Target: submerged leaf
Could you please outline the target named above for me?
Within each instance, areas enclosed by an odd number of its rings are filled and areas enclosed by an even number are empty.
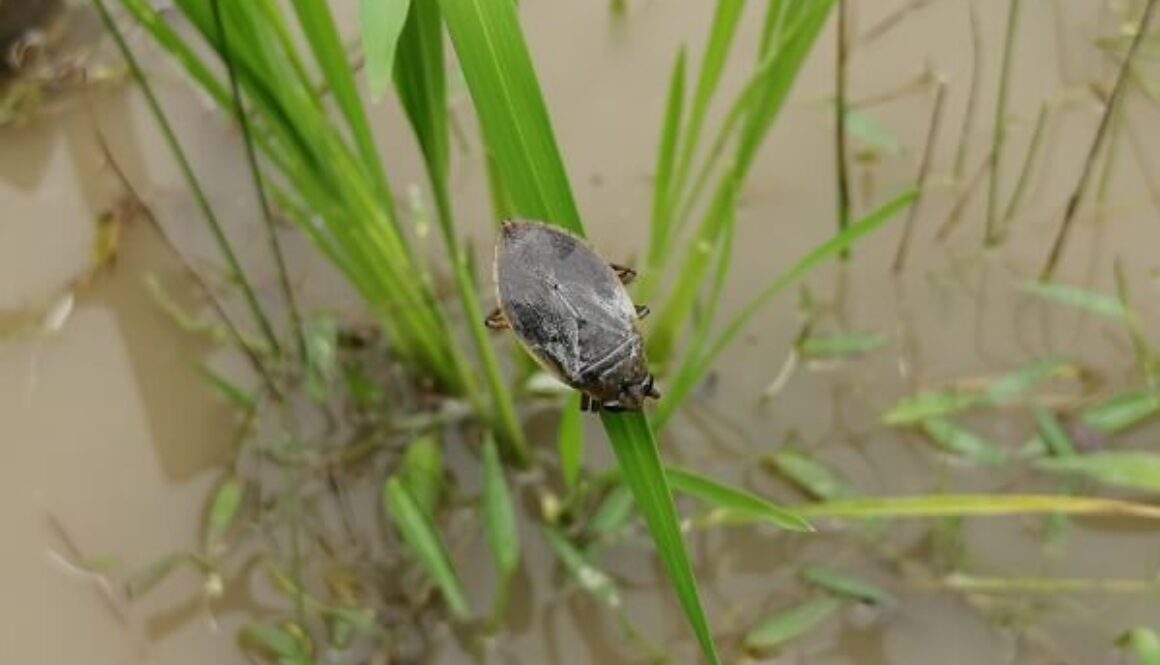
[[[1033,281],[1022,284],[1023,290],[1031,294],[1062,305],[1083,310],[1096,315],[1115,320],[1122,321],[1126,320],[1130,314],[1119,299],[1070,286],[1054,283]]]
[[[799,350],[805,358],[820,359],[858,355],[864,354],[885,345],[890,342],[891,337],[878,333],[849,333],[823,336],[809,336],[799,344]]]
[[[808,522],[792,512],[744,490],[717,482],[702,476],[670,467],[665,471],[673,488],[714,506],[746,517],[757,518],[784,529],[794,531],[814,531]]]
[[[1117,641],[1117,645],[1132,652],[1136,657],[1141,665],[1160,665],[1160,637],[1155,630],[1143,627],[1137,627],[1127,631]]]
[[[877,605],[884,605],[893,603],[894,599],[889,593],[874,585],[841,572],[820,566],[807,566],[801,573],[803,579],[826,591],[862,602]]]
[[[1160,454],[1141,451],[1112,451],[1040,460],[1036,466],[1048,471],[1081,474],[1108,485],[1156,492],[1160,492]]]
[[[1073,375],[1077,372],[1074,366],[1059,359],[1049,359],[1036,362],[1013,372],[992,383],[986,393],[986,400],[993,405],[1004,405],[1016,400],[1044,381],[1055,376]]]
[[[427,435],[414,440],[406,450],[399,473],[400,478],[419,507],[429,516],[435,515],[443,490],[443,458],[440,442],[435,436]]]
[[[210,506],[204,534],[204,544],[206,552],[212,556],[218,555],[226,534],[236,518],[242,502],[244,491],[242,483],[235,477],[229,477],[218,486]]]
[[[520,547],[516,518],[495,440],[489,436],[484,447],[484,517],[489,541],[498,569],[504,577],[509,577],[515,573],[519,563]]]
[[[815,499],[839,499],[852,497],[858,494],[857,490],[831,468],[817,461],[803,452],[786,448],[778,451],[762,459],[777,472],[801,488]]]
[[[824,621],[842,607],[844,600],[824,595],[768,617],[747,633],[744,639],[745,646],[749,649],[757,651],[767,651],[799,637]]]
[[[983,400],[979,395],[948,390],[915,394],[901,400],[882,417],[882,423],[889,425],[913,425],[932,418],[948,416],[978,406]]]
[[[387,514],[396,524],[404,542],[416,556],[421,564],[439,588],[453,616],[461,622],[471,618],[471,610],[465,593],[439,533],[434,524],[412,495],[408,487],[396,477],[391,477],[384,485],[382,491],[383,504]]]
[[[1054,413],[1042,406],[1037,406],[1033,411],[1040,434],[1048,450],[1056,457],[1069,457],[1076,454],[1076,447],[1070,436],[1066,432]]]
[[[1006,459],[1005,453],[998,447],[971,431],[940,418],[930,418],[923,423],[923,429],[932,442],[948,452],[976,463],[992,465],[1002,464]]]
[[[620,592],[615,583],[608,575],[590,562],[585,555],[561,534],[550,526],[544,529],[546,538],[571,575],[584,590],[611,608],[619,608],[622,602]]]
[[[1081,421],[1086,425],[1103,433],[1116,433],[1130,428],[1160,413],[1160,391],[1145,390],[1119,394],[1088,408],[1081,413]]]

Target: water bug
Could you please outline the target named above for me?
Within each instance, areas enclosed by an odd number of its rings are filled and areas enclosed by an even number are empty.
[[[535,221],[504,221],[498,235],[493,269],[498,307],[485,321],[490,329],[510,329],[541,366],[568,385],[581,392],[581,410],[608,411],[640,410],[646,397],[661,397],[648,366],[638,321],[649,313],[647,307],[634,305],[625,287],[636,275],[632,269],[605,261],[582,239],[558,227]]]

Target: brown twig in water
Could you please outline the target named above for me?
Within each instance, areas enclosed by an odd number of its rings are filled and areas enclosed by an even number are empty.
[[[897,249],[892,269],[895,274],[901,273],[904,267],[913,231],[924,194],[940,126],[946,91],[945,81],[939,80],[936,87],[936,93],[924,150],[920,163],[916,184],[917,195],[910,208],[902,236]]]
[[[913,0],[884,18],[873,26],[858,40],[860,46],[866,46],[880,38],[903,21],[910,14],[916,12],[937,1],[938,0]]]
[[[954,159],[953,174],[956,181],[961,179],[966,166],[967,150],[975,119],[978,96],[978,91],[981,78],[983,50],[981,40],[981,29],[979,23],[978,11],[974,0],[966,0],[968,9],[970,29],[972,54],[972,67],[968,93],[959,140]]]
[[[1041,280],[1046,281],[1051,279],[1064,249],[1080,203],[1088,182],[1094,169],[1096,158],[1103,143],[1112,117],[1121,97],[1128,77],[1127,73],[1145,34],[1157,0],[1148,0],[1128,51],[1118,71],[1117,76],[1083,166],[1079,180],[1067,203],[1062,222],[1040,276]]]
[[[984,242],[986,247],[993,247],[1002,241],[1002,231],[999,226],[998,206],[1001,159],[1007,132],[1006,116],[1015,38],[1018,26],[1019,11],[1022,0],[1010,0],[1002,56],[1000,78],[996,101],[990,158],[991,165],[987,198],[985,235]]]
[[[836,79],[836,167],[838,198],[837,206],[839,231],[844,231],[850,224],[850,200],[848,162],[848,147],[846,127],[846,91],[847,47],[846,25],[848,17],[848,0],[838,0]],[[840,254],[843,259],[849,256],[849,251],[844,249]]]

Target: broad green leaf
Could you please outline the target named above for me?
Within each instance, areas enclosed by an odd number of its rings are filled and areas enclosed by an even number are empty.
[[[1115,433],[1131,428],[1160,413],[1160,391],[1144,390],[1119,394],[1085,409],[1080,414],[1081,420],[1084,424],[1103,433]]]
[[[454,618],[465,622],[471,618],[471,610],[461,583],[444,545],[443,540],[427,513],[422,509],[405,484],[395,477],[390,477],[383,487],[382,496],[385,512],[394,522],[404,541],[439,588]]]
[[[545,527],[544,532],[548,541],[571,575],[584,590],[611,608],[619,608],[622,603],[620,592],[615,583],[606,573],[590,562],[586,556],[560,533],[551,527]]]
[[[914,425],[932,418],[949,416],[981,404],[983,400],[979,395],[949,390],[920,393],[903,399],[882,416],[882,423],[889,425]]]
[[[580,410],[580,395],[577,394],[565,401],[560,420],[557,441],[558,450],[561,468],[565,483],[570,491],[575,489],[579,481],[583,464],[584,450],[583,414]]]
[[[1160,637],[1155,630],[1143,627],[1136,627],[1125,632],[1117,641],[1117,645],[1133,653],[1141,665],[1160,665]]]
[[[1056,472],[1081,474],[1108,485],[1153,492],[1160,492],[1160,454],[1142,451],[1110,451],[1059,458],[1051,458],[1038,461],[1037,466],[1042,469]]]
[[[633,494],[623,483],[617,483],[608,493],[600,504],[588,525],[588,529],[595,534],[609,534],[619,530],[635,515]]]
[[[711,629],[701,603],[696,581],[684,541],[672,495],[651,428],[642,413],[621,414],[602,412],[601,417],[618,460],[623,481],[631,488],[638,509],[646,520],[662,563],[708,660],[712,663],[719,664]]]
[[[821,566],[813,565],[803,569],[801,573],[802,578],[823,590],[858,601],[876,605],[885,605],[894,603],[894,599],[890,594],[878,587],[862,580],[844,573]]]
[[[410,5],[410,0],[360,0],[360,21],[365,69],[372,101],[380,99],[390,85],[397,45],[405,23]]]
[[[515,573],[519,563],[520,545],[515,512],[494,439],[489,436],[484,447],[484,518],[489,541],[498,569],[504,577],[510,577]]]
[[[978,464],[995,465],[1002,464],[1006,459],[1005,453],[995,445],[970,430],[940,418],[932,418],[923,422],[922,427],[931,441],[947,452]]]
[[[798,345],[799,350],[803,357],[813,359],[822,359],[860,355],[884,346],[890,342],[890,337],[877,333],[848,333],[820,336],[809,336]]]
[[[1049,359],[1036,362],[1013,372],[993,382],[986,392],[986,399],[989,403],[1002,406],[1018,399],[1047,379],[1059,376],[1072,376],[1076,374],[1076,367],[1059,359]]]
[[[798,486],[813,498],[826,500],[850,498],[858,495],[857,490],[836,472],[803,452],[794,449],[784,448],[762,459],[764,463],[771,467],[779,474]]]
[[[831,616],[845,604],[844,600],[828,596],[822,596],[770,616],[746,633],[744,640],[746,648],[755,651],[769,651],[799,637],[823,622]]]
[[[429,516],[435,515],[443,490],[444,479],[443,456],[440,442],[434,435],[425,435],[411,442],[404,455],[399,472],[399,476],[418,506]]]
[[[240,480],[235,477],[228,477],[219,484],[214,494],[210,504],[203,536],[203,541],[206,553],[213,557],[219,554],[224,542],[224,538],[232,525],[240,509],[244,493],[244,487]]]
[[[995,516],[1048,513],[1106,515],[1121,515],[1160,520],[1160,507],[1142,503],[1090,497],[1043,495],[919,495],[910,496],[844,499],[794,506],[796,512],[806,518],[836,518],[859,519],[886,518],[927,518],[957,516]]]
[[[792,531],[814,531],[810,524],[790,510],[778,506],[758,496],[741,489],[723,484],[693,473],[669,467],[666,474],[673,488],[680,492],[696,498],[716,508],[747,516],[764,520],[780,528]]]
[[[1036,406],[1033,410],[1040,435],[1051,454],[1057,457],[1070,457],[1076,454],[1076,446],[1052,411],[1042,406]]]
[[[1057,283],[1032,281],[1024,283],[1022,289],[1031,294],[1064,306],[1079,309],[1106,318],[1118,321],[1124,321],[1131,315],[1117,298]]]

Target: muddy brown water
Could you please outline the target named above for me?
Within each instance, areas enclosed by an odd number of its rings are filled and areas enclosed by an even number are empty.
[[[0,129],[0,324],[12,330],[53,311],[59,324],[49,333],[6,340],[0,348],[0,572],[0,661],[32,663],[243,663],[231,640],[244,605],[225,603],[209,612],[197,602],[200,579],[183,573],[131,607],[110,601],[92,578],[67,564],[74,554],[113,555],[136,566],[197,542],[203,502],[227,457],[235,422],[192,369],[198,360],[220,361],[220,351],[173,325],[147,293],[142,275],[157,274],[183,303],[196,303],[159,237],[143,222],[126,227],[116,268],[65,304],[70,283],[90,265],[96,216],[118,198],[117,182],[100,166],[88,108],[176,241],[193,257],[213,257],[188,194],[139,96],[123,86],[103,85],[85,95],[68,93],[25,126]],[[1107,83],[1115,69],[1091,41],[1116,29],[1115,14],[1092,0],[1026,3],[1016,54],[1001,188],[1010,193],[1041,101],[1068,95],[1078,100],[1053,114],[1046,152],[1004,247],[981,254],[985,191],[973,197],[949,242],[933,240],[958,195],[946,184],[966,105],[972,65],[966,1],[943,0],[925,4],[884,36],[854,49],[850,67],[850,98],[869,99],[918,77],[927,65],[947,82],[947,107],[907,269],[895,280],[888,269],[903,225],[898,223],[858,247],[850,264],[818,271],[809,282],[815,296],[835,305],[825,329],[884,332],[895,342],[864,359],[836,366],[798,366],[772,401],[760,407],[758,398],[778,374],[800,325],[792,293],[770,306],[719,364],[713,389],[665,432],[664,453],[670,460],[789,502],[800,498],[758,470],[758,458],[791,439],[840,469],[866,493],[900,495],[950,487],[960,491],[1053,489],[1028,475],[992,474],[949,466],[916,436],[876,425],[879,413],[914,388],[960,377],[999,373],[1055,352],[1097,368],[1109,393],[1132,382],[1132,347],[1123,332],[1097,320],[1032,302],[1016,288],[1040,269],[1101,112],[1083,88],[1090,79]],[[904,520],[891,527],[883,542],[919,569],[902,568],[838,528],[803,537],[735,527],[695,534],[690,541],[712,621],[726,643],[764,615],[808,595],[793,579],[793,565],[813,561],[847,569],[887,587],[901,602],[883,611],[850,609],[766,663],[1117,663],[1113,640],[1123,629],[1160,622],[1160,599],[1153,593],[960,594],[931,583],[920,568],[943,554],[930,542],[930,523]],[[711,3],[630,2],[626,19],[613,18],[605,3],[535,0],[521,9],[554,123],[594,243],[610,256],[628,259],[644,247],[651,194],[649,183],[669,67],[679,43],[699,54]],[[831,114],[833,21],[806,66],[745,190],[726,311],[734,311],[778,272],[832,232],[835,215]],[[1149,333],[1159,327],[1160,214],[1140,161],[1160,153],[1155,108],[1133,90],[1106,207],[1083,206],[1059,279],[1112,293],[1112,260],[1121,260]],[[967,519],[958,570],[981,576],[1152,580],[1160,565],[1160,533],[1150,524],[1123,520],[1076,520],[1059,552],[1046,552],[1036,519]],[[613,617],[567,584],[530,524],[525,524],[525,567],[507,631],[491,648],[490,663],[638,663],[642,652],[624,641]],[[257,255],[262,242],[236,134],[174,70],[153,58],[151,66],[195,164],[244,250]],[[640,632],[680,662],[696,662],[695,645],[647,547],[637,542],[609,551],[603,562],[625,585],[625,611]],[[914,181],[934,97],[928,90],[864,108],[902,148],[869,170],[855,167],[855,209],[861,212]],[[971,173],[989,148],[1005,3],[980,3],[983,76],[967,163]],[[456,206],[480,253],[491,252],[486,183],[474,138],[455,168]],[[420,166],[395,108],[375,107],[382,144],[396,184],[423,182]],[[306,302],[358,307],[337,278],[300,243],[290,250]],[[1013,448],[1031,432],[1027,417],[1011,413],[978,425]],[[853,28],[861,35],[908,1],[854,3]],[[469,550],[459,557],[468,580],[491,575],[487,558]],[[588,425],[594,469],[611,464],[599,427]],[[752,58],[758,19],[743,23],[739,59]],[[433,663],[469,661],[448,634]],[[1115,443],[1154,447],[1158,428],[1150,425]],[[724,88],[737,89],[740,69],[726,75]],[[274,292],[272,275],[258,277],[263,292]]]

